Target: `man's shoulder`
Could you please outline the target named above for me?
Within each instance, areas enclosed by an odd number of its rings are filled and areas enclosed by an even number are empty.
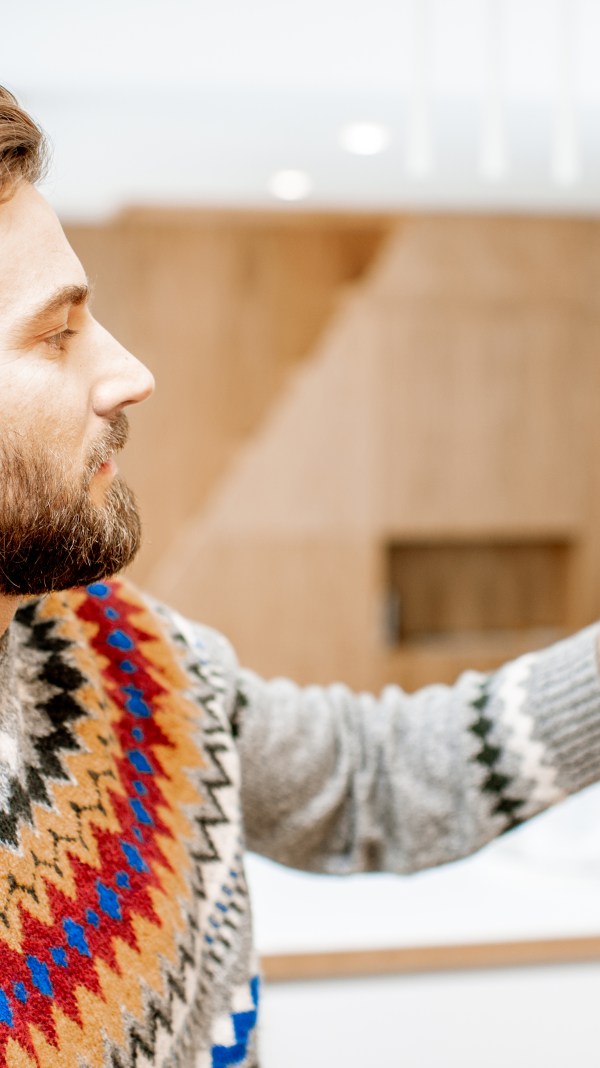
[[[222,677],[224,685],[228,685],[237,671],[237,662],[230,644],[225,637],[211,627],[186,618],[177,610],[138,588],[123,576],[27,600],[17,612],[17,622],[30,633],[28,639],[30,645],[37,645],[52,632],[55,640],[84,646],[91,652],[108,657],[109,661],[121,664],[136,653],[164,665],[173,655],[196,675],[201,674],[216,683]]]

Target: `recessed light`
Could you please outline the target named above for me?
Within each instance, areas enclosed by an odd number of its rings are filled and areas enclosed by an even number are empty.
[[[277,198],[286,201],[298,201],[307,198],[313,190],[313,183],[310,175],[301,170],[287,169],[275,172],[270,178],[268,184],[269,191]]]
[[[354,122],[344,126],[340,132],[339,139],[341,146],[350,153],[361,155],[376,155],[386,150],[391,140],[389,129],[382,124],[371,122]]]

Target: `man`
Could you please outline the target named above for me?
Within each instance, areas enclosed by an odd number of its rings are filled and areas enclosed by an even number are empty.
[[[243,865],[244,845],[293,866],[336,873],[374,869],[406,872],[458,858],[600,776],[600,695],[595,627],[544,652],[522,658],[488,678],[471,672],[451,688],[433,687],[409,697],[393,686],[379,698],[352,695],[341,686],[302,691],[289,681],[265,682],[238,667],[225,639],[151,602],[123,581],[108,581],[132,559],[139,542],[139,523],[132,495],[118,474],[115,456],[127,437],[126,406],[144,400],[154,388],[151,374],[91,317],[85,276],[52,211],[34,187],[43,166],[43,137],[8,92],[0,90],[0,786],[0,1060],[7,1068],[255,1065],[258,980]]]

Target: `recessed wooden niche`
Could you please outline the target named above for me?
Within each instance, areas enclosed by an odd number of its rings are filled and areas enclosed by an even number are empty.
[[[387,546],[387,637],[391,645],[472,634],[491,633],[504,634],[545,629],[560,630],[566,626],[569,564],[572,546],[567,539],[522,539],[413,540],[395,542]]]

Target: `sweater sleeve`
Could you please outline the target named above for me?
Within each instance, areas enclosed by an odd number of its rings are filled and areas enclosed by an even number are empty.
[[[466,673],[452,686],[430,686],[409,696],[396,686],[387,687],[379,697],[352,693],[342,685],[302,688],[287,680],[264,681],[250,671],[237,672],[235,714],[242,773],[242,801],[248,847],[287,865],[314,871],[341,873],[371,870],[409,872],[447,862],[474,852],[490,840],[600,777],[600,689],[596,649],[598,627],[592,627],[543,651],[521,657],[492,674]]]

